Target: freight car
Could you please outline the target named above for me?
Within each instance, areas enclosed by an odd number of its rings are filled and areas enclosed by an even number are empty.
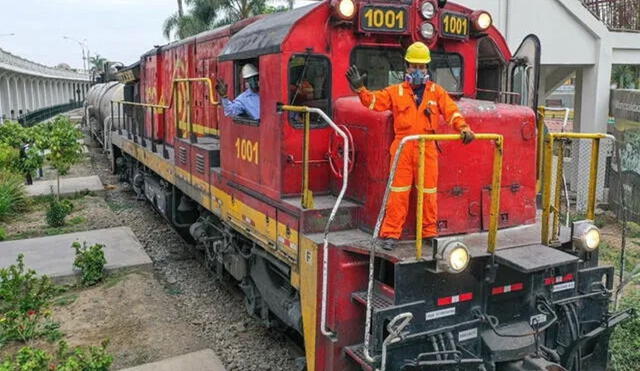
[[[175,227],[190,234],[204,253],[206,266],[218,277],[227,275],[236,280],[246,296],[246,310],[269,326],[292,328],[303,336],[307,370],[388,370],[606,370],[608,360],[608,342],[613,327],[630,316],[632,312],[611,313],[608,308],[613,284],[613,267],[598,265],[599,230],[593,225],[598,146],[605,134],[544,134],[536,113],[540,47],[537,37],[530,35],[513,55],[488,14],[442,0],[390,1],[330,0],[284,12],[248,19],[149,50],[134,64],[118,72],[124,98],[91,110],[117,171]],[[427,133],[410,138],[418,142],[439,139],[438,236],[428,247],[415,234],[416,214],[411,210],[402,244],[391,252],[377,249],[376,232],[393,169],[388,150],[393,139],[392,115],[363,108],[343,77],[350,64],[368,74],[367,88],[378,89],[403,80],[403,47],[421,40],[432,50],[431,74],[455,99],[470,126],[483,139],[464,147],[444,121],[436,137]],[[559,224],[561,167],[550,164],[568,140],[592,140],[594,147],[587,219],[566,225]],[[215,92],[216,78],[231,82],[230,96],[238,96],[244,89],[239,71],[249,62],[260,70],[260,120],[224,116]],[[96,95],[116,87],[95,86]],[[535,200],[541,192],[541,210]]]

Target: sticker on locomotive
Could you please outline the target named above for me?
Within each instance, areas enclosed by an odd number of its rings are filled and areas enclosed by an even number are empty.
[[[360,26],[363,31],[378,32],[403,32],[407,31],[408,15],[407,9],[403,7],[387,6],[371,6],[367,5],[362,7],[360,14]]]
[[[444,37],[466,39],[469,34],[469,19],[464,15],[458,13],[448,12],[444,12],[441,17],[441,32]]]
[[[552,289],[552,292],[557,292],[571,289],[575,288],[575,281],[573,281],[569,282],[560,284],[554,285]]]
[[[547,317],[546,314],[540,313],[541,314],[534,315],[530,317],[530,325],[533,326],[535,324],[539,325],[547,321]]]
[[[473,329],[463,330],[465,331],[460,331],[458,335],[458,342],[462,342],[468,340],[477,338],[477,328],[471,328]]]
[[[426,321],[432,320],[445,317],[452,316],[456,314],[456,310],[455,306],[450,308],[428,312],[426,314]]]

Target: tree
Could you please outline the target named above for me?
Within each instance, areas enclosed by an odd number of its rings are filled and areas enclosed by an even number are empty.
[[[616,84],[619,89],[633,89],[638,88],[638,84],[640,83],[640,69],[638,66],[626,65],[614,65],[612,71],[612,75],[611,79],[613,84]]]
[[[176,39],[182,39],[213,28],[229,24],[234,22],[261,14],[268,14],[288,10],[283,6],[275,6],[267,5],[267,0],[184,0],[189,8],[186,14],[180,15],[180,9],[164,21],[163,28],[163,34],[167,39],[171,39],[172,34]],[[293,0],[286,0],[287,4],[293,8]]]
[[[89,62],[91,66],[91,69],[98,72],[103,71],[105,65],[108,61],[107,59],[103,57],[98,54],[94,56],[89,58]]]
[[[57,170],[57,200],[60,196],[60,176],[67,174],[71,167],[82,159],[82,145],[78,140],[82,138],[82,134],[68,118],[64,116],[57,116],[52,123],[48,140],[49,148],[49,152],[47,159],[51,166]]]
[[[43,162],[42,150],[46,149],[46,144],[39,140],[39,136],[40,124],[30,128],[26,128],[14,121],[7,121],[2,125],[0,125],[0,168],[8,170],[15,173],[23,174],[27,180],[27,184],[32,184],[32,176],[35,171],[40,168]]]

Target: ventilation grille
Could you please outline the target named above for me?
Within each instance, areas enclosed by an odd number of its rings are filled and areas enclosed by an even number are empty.
[[[205,174],[205,160],[204,156],[200,154],[196,154],[196,171],[202,174]]]
[[[185,147],[179,147],[178,155],[180,163],[185,164],[187,164],[187,148]]]

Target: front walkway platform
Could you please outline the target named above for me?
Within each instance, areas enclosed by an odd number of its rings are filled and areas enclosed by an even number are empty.
[[[104,250],[107,263],[104,270],[111,273],[124,270],[137,269],[152,269],[152,262],[129,227],[117,227],[113,228],[81,232],[45,237],[4,242],[0,242],[0,267],[6,267],[15,263],[18,254],[24,253],[25,265],[35,270],[38,274],[47,275],[58,283],[69,283],[74,282],[76,272],[73,268],[75,252],[71,247],[72,243],[78,240],[81,244],[85,241],[89,244],[99,243],[105,245]]]
[[[60,191],[61,195],[68,195],[84,191],[100,192],[105,190],[101,181],[97,175],[92,176],[71,178],[60,178]],[[31,185],[26,186],[26,191],[29,196],[38,196],[51,194],[51,190],[52,186],[54,194],[57,189],[57,181],[53,179],[54,180],[36,181]]]
[[[205,349],[203,350],[170,358],[160,361],[146,364],[130,368],[123,369],[122,371],[199,371],[225,371],[225,369],[221,362],[211,349]]]

